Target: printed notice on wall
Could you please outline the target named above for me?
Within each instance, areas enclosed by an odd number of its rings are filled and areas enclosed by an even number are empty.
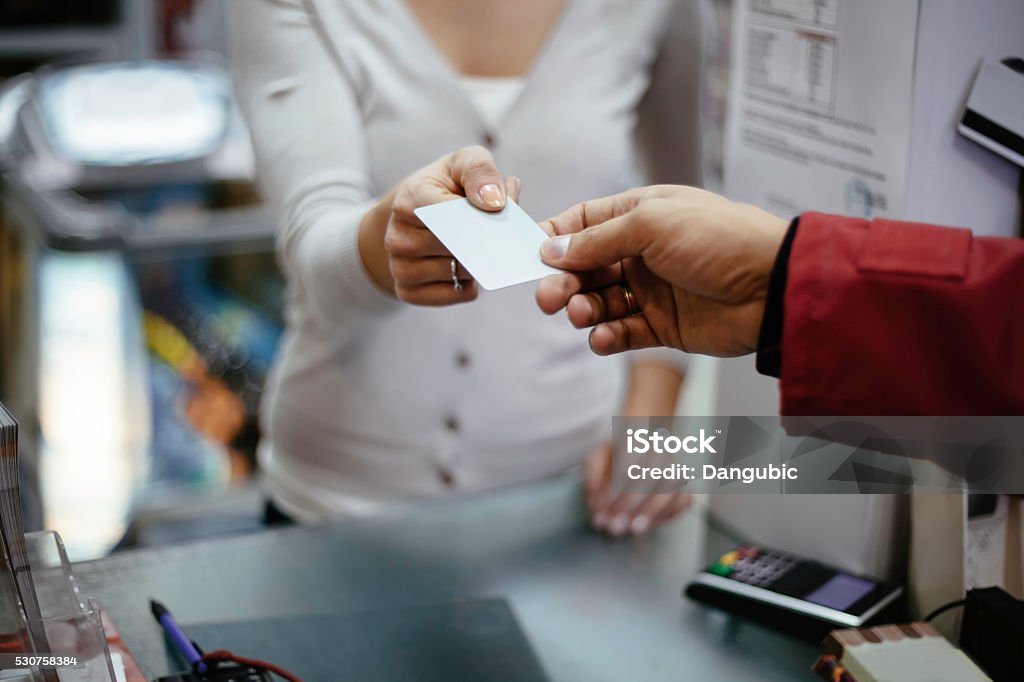
[[[730,105],[726,129],[725,192],[732,199],[753,203],[786,218],[811,210],[865,217],[901,217],[909,144],[918,0],[735,0]]]

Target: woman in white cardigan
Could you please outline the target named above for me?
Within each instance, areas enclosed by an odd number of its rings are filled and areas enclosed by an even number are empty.
[[[491,487],[548,476],[587,460],[586,488],[593,526],[613,534],[642,533],[686,507],[685,496],[615,496],[610,493],[609,423],[611,414],[672,414],[682,374],[678,364],[655,355],[628,360],[596,358],[586,347],[584,335],[538,313],[530,285],[484,293],[412,213],[413,207],[466,195],[480,207],[499,208],[510,193],[538,220],[586,198],[611,194],[643,181],[700,184],[699,97],[703,47],[703,0],[248,0],[230,3],[237,96],[251,128],[261,189],[279,217],[278,251],[289,285],[286,334],[265,398],[260,458],[275,513],[302,521],[362,513],[411,499]]]

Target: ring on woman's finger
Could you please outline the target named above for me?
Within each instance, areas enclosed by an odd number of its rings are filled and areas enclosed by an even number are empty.
[[[461,292],[463,289],[463,285],[457,276],[458,264],[456,258],[451,258],[450,264],[451,276],[453,283],[453,287],[456,292]]]

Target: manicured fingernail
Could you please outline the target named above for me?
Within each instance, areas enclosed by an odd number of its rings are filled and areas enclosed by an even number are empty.
[[[541,249],[542,255],[549,259],[555,260],[563,258],[567,252],[572,235],[563,235],[556,237],[547,239],[542,244]]]
[[[521,195],[522,181],[520,177],[516,176],[515,178],[514,176],[515,197],[518,202]]]
[[[478,196],[482,200],[484,204],[491,208],[498,209],[505,207],[505,196],[497,184],[488,184],[481,187],[478,192]]]
[[[638,515],[632,522],[630,525],[630,530],[634,535],[638,535],[642,534],[648,530],[650,526],[650,519],[644,515]]]
[[[613,518],[608,527],[608,532],[615,536],[619,536],[625,533],[629,527],[630,524],[628,516],[624,513],[620,513]]]
[[[599,529],[603,529],[606,524],[608,520],[608,514],[604,511],[598,511],[593,515],[592,520],[592,524],[595,528]]]

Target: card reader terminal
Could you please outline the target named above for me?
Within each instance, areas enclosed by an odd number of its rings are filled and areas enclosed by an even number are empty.
[[[891,614],[903,592],[902,587],[887,581],[850,573],[824,564],[777,550],[746,544],[724,554],[697,575],[686,588],[685,593],[689,597],[763,622],[769,626],[816,638],[835,628],[860,627],[870,623],[884,613]]]

